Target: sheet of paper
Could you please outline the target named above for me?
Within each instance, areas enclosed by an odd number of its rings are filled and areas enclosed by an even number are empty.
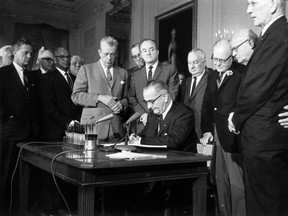
[[[152,145],[138,144],[128,144],[136,147],[151,148],[167,148],[167,145]]]
[[[213,152],[214,145],[209,144],[205,146],[204,146],[201,144],[197,144],[197,152],[200,154],[209,155],[207,156],[212,156],[212,152]],[[210,167],[211,165],[211,161],[207,161],[207,167]]]
[[[136,153],[127,151],[123,151],[121,152],[115,153],[107,155],[105,155],[111,159],[120,159],[137,160],[144,160],[161,158],[165,158],[168,156],[164,155],[146,154],[140,153]]]

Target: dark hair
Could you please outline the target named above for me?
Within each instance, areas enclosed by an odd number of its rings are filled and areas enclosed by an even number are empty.
[[[13,51],[18,51],[22,45],[30,45],[32,48],[32,43],[26,39],[25,38],[21,38],[19,39],[14,43],[12,47],[13,49]]]

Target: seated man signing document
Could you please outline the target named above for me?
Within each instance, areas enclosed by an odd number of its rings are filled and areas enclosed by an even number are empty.
[[[143,131],[139,135],[131,134],[129,138],[129,144],[162,145],[167,145],[167,148],[177,150],[193,152],[197,152],[196,148],[197,138],[195,131],[194,122],[195,120],[193,111],[188,107],[182,104],[172,101],[169,91],[169,87],[163,81],[157,80],[150,80],[143,90],[144,101],[146,102],[147,108],[153,110],[148,114],[147,123]]]

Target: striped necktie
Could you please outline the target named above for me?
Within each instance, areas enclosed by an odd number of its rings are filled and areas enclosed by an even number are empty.
[[[73,90],[73,85],[74,85],[72,80],[69,74],[67,73],[69,72],[65,72],[66,79],[68,83],[71,90]]]
[[[153,66],[149,66],[148,77],[148,81],[152,80],[152,70]]]
[[[107,76],[107,80],[110,87],[112,87],[113,83],[113,79],[110,71],[110,68],[107,68],[107,72],[106,70]]]

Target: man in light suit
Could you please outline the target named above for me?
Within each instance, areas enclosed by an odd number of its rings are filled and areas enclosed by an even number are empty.
[[[232,61],[232,51],[228,40],[218,40],[213,47],[213,54],[212,59],[216,69],[209,75],[206,91],[204,96],[202,114],[202,120],[201,125],[203,136],[200,140],[203,145],[206,145],[208,141],[214,140],[216,144],[215,172],[217,192],[218,202],[218,208],[221,215],[231,216],[238,215],[245,215],[245,201],[243,180],[242,167],[243,164],[239,148],[238,136],[229,131],[227,125],[227,119],[231,111],[233,111],[235,107],[237,93],[241,82],[244,66]]]
[[[8,215],[10,196],[10,182],[12,174],[16,164],[18,149],[16,145],[19,142],[25,142],[33,140],[36,138],[38,131],[38,119],[35,102],[36,98],[36,85],[38,84],[33,82],[33,72],[25,70],[27,67],[31,58],[32,51],[32,46],[30,42],[23,38],[20,38],[13,46],[13,50],[14,58],[12,64],[0,68],[0,147],[0,215]],[[14,184],[14,192],[17,191]],[[14,198],[18,195],[13,193]]]
[[[42,113],[42,119],[46,121],[42,125],[44,126],[42,138],[48,141],[62,141],[64,136],[66,127],[74,120],[80,120],[81,111],[81,107],[76,105],[72,102],[71,97],[73,85],[73,81],[71,77],[68,72],[70,65],[70,54],[67,49],[62,47],[55,48],[54,55],[55,69],[44,74],[43,75],[41,90],[41,93],[45,100],[43,100],[43,107],[45,107],[45,113]]]
[[[203,50],[199,49],[194,49],[189,52],[187,60],[188,64],[188,69],[192,76],[187,78],[181,85],[181,102],[186,105],[190,107],[194,111],[195,121],[195,127],[198,138],[199,141],[202,136],[201,127],[201,116],[202,106],[204,95],[206,89],[208,77],[210,72],[206,67],[206,56]]]
[[[117,54],[118,42],[112,37],[108,36],[101,39],[100,44],[100,48],[98,51],[100,58],[98,62],[90,64],[84,65],[81,67],[77,75],[72,96],[73,102],[84,107],[82,118],[89,116],[93,118],[98,119],[109,113],[114,113],[114,118],[110,121],[99,123],[99,130],[98,135],[99,139],[112,141],[113,140],[118,140],[124,136],[123,121],[123,116],[128,106],[127,96],[128,86],[128,75],[127,71],[117,66],[113,66]],[[89,108],[94,108],[92,113],[89,114]]]
[[[255,49],[247,65],[237,100],[235,111],[229,116],[229,129],[236,133],[240,133],[244,164],[244,175],[248,215],[287,215],[288,211],[288,130],[278,123],[279,118],[278,114],[284,111],[283,107],[287,104],[288,100],[288,26],[286,18],[284,15],[284,0],[268,0],[256,1],[248,0],[248,5],[247,12],[253,20],[254,25],[262,28],[260,40]]]
[[[159,50],[155,41],[151,39],[144,39],[140,44],[141,55],[145,62],[145,66],[138,70],[133,73],[131,77],[129,93],[129,103],[133,110],[141,114],[140,120],[143,126],[137,125],[137,131],[139,132],[147,122],[147,118],[149,111],[144,101],[143,94],[143,89],[147,83],[147,81],[154,79],[158,79],[164,81],[169,87],[169,92],[170,90],[172,100],[175,100],[178,94],[179,86],[179,80],[178,73],[175,66],[171,65],[167,63],[162,63],[158,61]]]

